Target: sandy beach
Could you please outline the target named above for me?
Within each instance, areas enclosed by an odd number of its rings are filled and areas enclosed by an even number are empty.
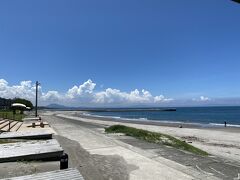
[[[116,121],[107,119],[86,117],[80,117],[78,112],[70,112],[60,111],[58,112],[44,112],[43,118],[51,124],[53,129],[57,132],[59,140],[64,149],[70,153],[72,165],[74,167],[78,167],[80,171],[86,179],[96,179],[92,177],[97,175],[99,179],[160,179],[181,179],[232,179],[238,176],[240,169],[240,160],[239,156],[240,152],[240,136],[238,128],[229,129],[231,128],[206,128],[191,126],[184,126],[180,128],[175,125],[159,124],[154,124],[141,121],[135,122],[125,122],[120,120]],[[139,140],[119,134],[105,134],[104,128],[116,124],[120,124],[151,131],[164,133],[174,136],[208,152],[211,155],[207,157],[202,157],[164,146],[155,145],[150,143],[143,142]],[[68,141],[73,142],[83,151],[88,155],[83,157],[81,153],[67,144]],[[86,161],[87,156],[89,159]]]

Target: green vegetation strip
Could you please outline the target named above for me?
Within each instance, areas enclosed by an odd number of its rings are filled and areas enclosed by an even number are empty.
[[[18,141],[5,139],[0,139],[0,144],[14,143]]]
[[[178,139],[168,135],[160,133],[152,132],[146,130],[138,129],[121,125],[114,125],[107,128],[105,128],[105,132],[108,133],[124,133],[125,135],[134,137],[141,140],[144,140],[151,143],[161,144],[173,147],[179,149],[187,151],[198,155],[206,156],[209,154],[208,153],[189,144],[184,141],[182,141]]]
[[[0,118],[14,120],[18,121],[22,121],[22,119],[27,115],[17,113],[15,114],[14,115],[12,111],[0,111]]]

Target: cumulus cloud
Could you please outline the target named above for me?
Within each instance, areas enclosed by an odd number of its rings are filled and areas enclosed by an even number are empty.
[[[121,91],[117,89],[108,88],[104,91],[102,91],[95,94],[95,98],[93,99],[95,103],[108,103],[106,104],[116,103],[114,102],[125,104],[123,103],[138,104],[151,104],[156,103],[167,102],[172,100],[174,99],[166,98],[163,95],[157,96],[154,97],[150,92],[143,89],[144,90],[140,91],[137,89],[134,90],[129,93],[125,92],[121,92]]]
[[[40,97],[41,100],[51,102],[60,102],[58,101],[63,100],[63,97],[57,92],[59,91],[49,91],[46,93],[42,93]]]
[[[200,96],[199,98],[195,99],[195,98],[191,100],[195,101],[199,101],[204,102],[210,101],[210,98],[205,96]]]
[[[76,86],[74,86],[70,89],[68,91],[66,95],[68,96],[66,97],[73,98],[79,97],[81,96],[88,95],[92,94],[94,89],[96,85],[96,84],[92,82],[93,81],[89,79],[89,80],[85,82],[81,85],[79,87],[75,85]]]
[[[26,99],[30,99],[34,96],[35,92],[34,94],[35,87],[33,86],[31,81],[23,81],[18,85],[9,86],[8,82],[6,80],[2,79],[0,79],[0,97],[8,98],[21,97],[28,98]]]
[[[203,101],[209,101],[210,99],[210,98],[202,96],[200,96],[200,100]]]
[[[114,104],[118,105],[145,104],[154,105],[152,104],[165,103],[174,100],[170,98],[166,98],[162,95],[157,96],[153,96],[149,91],[143,89],[140,91],[136,89],[130,92],[124,92],[118,89],[108,88],[104,90],[100,91],[95,91],[96,84],[90,79],[78,86],[76,85],[71,88],[65,93],[60,93],[54,90],[46,92],[42,92],[41,87],[39,87],[39,99],[41,104],[45,105],[51,103],[60,103],[66,105],[82,106],[87,105],[103,105]],[[28,99],[34,101],[35,95],[35,84],[30,81],[21,81],[19,85],[10,86],[8,82],[4,79],[0,79],[0,97],[11,98],[19,97]]]

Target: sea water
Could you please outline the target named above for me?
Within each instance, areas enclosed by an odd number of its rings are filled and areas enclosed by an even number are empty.
[[[108,111],[96,112],[90,112],[91,115],[101,116],[105,116],[109,117],[118,118],[138,120],[147,120],[164,121],[175,122],[192,123],[209,124],[217,126],[222,126],[226,120],[227,123],[229,127],[230,126],[240,127],[240,106],[236,106],[232,107],[228,106],[229,107],[176,107],[176,111],[146,111],[148,110],[140,111],[124,111],[118,112],[112,111],[108,109]]]

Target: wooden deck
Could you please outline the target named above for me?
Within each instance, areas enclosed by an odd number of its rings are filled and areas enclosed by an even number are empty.
[[[10,131],[16,131],[22,126],[23,122],[11,120],[5,119],[4,120],[0,120],[0,132],[5,132],[9,131],[9,122],[10,124]]]
[[[3,180],[84,180],[84,179],[77,169],[68,169],[64,170],[60,170],[48,172],[43,173],[39,173],[31,175],[17,177],[2,179]]]
[[[40,160],[55,159],[59,159],[59,157],[63,152],[63,150],[59,143],[55,139],[52,139],[48,140],[38,140],[22,142],[10,143],[4,144],[0,144],[0,163],[3,162],[11,162],[21,160]]]

